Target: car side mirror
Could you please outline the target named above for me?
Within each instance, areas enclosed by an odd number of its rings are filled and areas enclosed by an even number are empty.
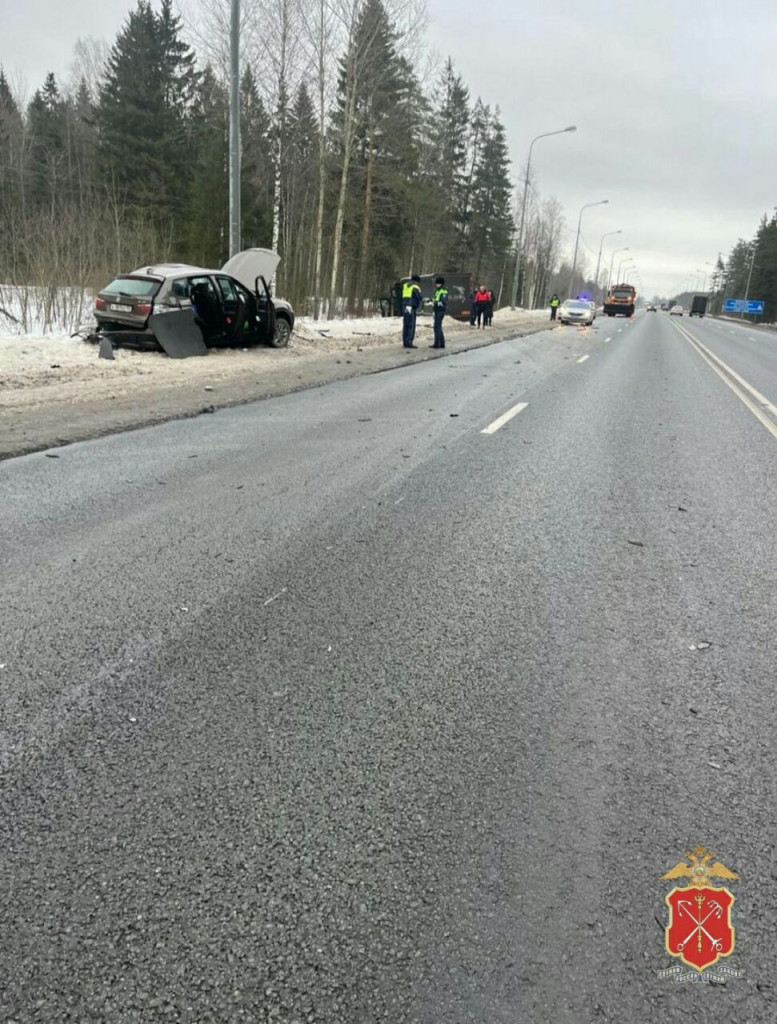
[[[181,301],[179,297],[175,296],[170,296],[168,300],[168,306],[175,308],[181,308]]]

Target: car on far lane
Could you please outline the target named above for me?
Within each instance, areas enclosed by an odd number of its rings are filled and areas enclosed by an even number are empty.
[[[657,311],[657,307],[653,304],[648,304],[646,307],[646,311]]]
[[[592,325],[595,314],[589,302],[584,300],[570,299],[564,301],[559,309],[559,319],[562,324],[581,323],[588,325]]]
[[[670,316],[678,315],[680,316],[684,316],[684,310],[683,306],[679,305],[675,305],[670,308],[669,313]]]

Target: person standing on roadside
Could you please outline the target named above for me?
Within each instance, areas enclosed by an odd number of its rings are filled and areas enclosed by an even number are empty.
[[[403,325],[402,338],[404,347],[409,349],[418,348],[414,343],[417,313],[422,301],[422,296],[419,275],[413,274],[409,281],[405,281],[402,286],[402,303]]]
[[[477,309],[475,297],[477,289],[473,289],[469,296],[470,312],[469,320],[470,326],[474,326],[476,321]]]
[[[555,292],[550,299],[550,318],[551,322],[556,320],[558,308],[560,304],[560,300],[557,294]]]
[[[492,324],[495,300],[494,294],[492,290],[488,288],[487,293],[488,298],[486,304],[484,315],[484,326],[490,327]]]
[[[475,296],[476,318],[476,324],[478,328],[486,326],[484,321],[488,300],[488,293],[484,286],[480,285],[477,290]]]
[[[445,280],[442,276],[435,279],[435,289],[433,305],[434,325],[434,343],[431,347],[435,349],[441,349],[445,348],[445,339],[443,331],[443,320],[446,315],[449,291],[445,286]]]

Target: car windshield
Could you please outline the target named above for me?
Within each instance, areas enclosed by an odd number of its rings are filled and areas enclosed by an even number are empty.
[[[566,309],[586,310],[589,309],[589,304],[586,302],[575,300],[569,300],[564,303]]]
[[[103,292],[130,296],[145,297],[153,297],[159,289],[161,282],[153,279],[132,277],[118,277],[101,291]]]

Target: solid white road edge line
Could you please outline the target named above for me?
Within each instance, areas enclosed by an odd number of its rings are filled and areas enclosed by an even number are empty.
[[[701,343],[696,337],[689,334],[689,336],[705,353],[710,358],[714,361],[754,398],[759,405],[766,409],[777,419],[777,407],[773,404],[754,387],[745,380],[735,371],[730,367],[718,356]]]
[[[586,361],[586,360],[590,358],[589,354],[586,354],[582,356],[577,360],[578,363],[582,363]]]
[[[481,431],[481,433],[489,435],[494,433],[527,407],[529,403],[523,402],[517,404],[495,420],[488,426]]]
[[[777,439],[777,424],[765,414],[756,401],[777,417],[777,409],[755,389],[709,350],[685,329],[679,325],[675,324],[677,328],[696,350],[699,354],[751,412],[769,431]],[[755,401],[745,392],[749,392],[757,399]]]

